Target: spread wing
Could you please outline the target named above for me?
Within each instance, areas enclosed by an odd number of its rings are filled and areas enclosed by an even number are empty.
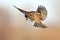
[[[41,13],[41,19],[42,21],[46,19],[47,17],[47,9],[43,6],[40,5],[39,7],[38,5],[37,12]]]

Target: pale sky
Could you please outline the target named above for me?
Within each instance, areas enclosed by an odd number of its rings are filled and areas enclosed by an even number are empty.
[[[48,14],[47,19],[42,23],[45,23],[48,27],[49,25],[52,26],[60,26],[60,0],[0,0],[0,4],[6,4],[12,6],[14,5],[25,10],[37,10],[35,9],[39,6],[37,5],[41,5],[45,6],[48,12]],[[13,8],[10,9],[15,11],[12,11],[16,13],[17,16],[18,15],[20,14],[17,14],[19,11]],[[22,14],[20,15],[20,19],[22,17],[22,19],[20,21],[23,19],[24,19],[23,21],[25,20],[26,21],[23,17],[21,16]],[[16,17],[16,16],[15,15],[15,17]],[[30,25],[31,25],[31,24],[30,23]],[[22,23],[23,23],[23,22],[22,22]]]

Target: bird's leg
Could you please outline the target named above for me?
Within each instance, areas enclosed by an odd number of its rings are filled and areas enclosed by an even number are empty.
[[[41,21],[40,24],[37,24],[43,28],[47,28],[46,27],[44,24],[43,25]]]
[[[25,15],[26,20],[28,20],[28,17]]]
[[[36,21],[34,24],[35,27],[39,27]]]
[[[35,22],[34,26],[37,27],[47,28],[46,27],[46,26],[40,22],[40,23]]]
[[[42,24],[41,27],[43,28],[47,28],[46,25]]]
[[[35,21],[34,26],[37,27],[37,23]]]

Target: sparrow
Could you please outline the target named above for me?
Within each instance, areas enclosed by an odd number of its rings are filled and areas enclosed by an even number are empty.
[[[44,21],[47,17],[47,9],[43,6],[39,5],[41,6],[38,6],[36,11],[26,11],[15,6],[14,7],[18,10],[23,13],[27,21],[29,19],[33,22],[34,20],[34,25],[32,26],[36,27],[47,28],[46,25],[45,25],[41,22]]]

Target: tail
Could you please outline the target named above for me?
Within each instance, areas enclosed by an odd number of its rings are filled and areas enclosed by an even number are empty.
[[[26,12],[27,14],[27,12],[15,6],[14,7],[20,11],[25,14]]]

